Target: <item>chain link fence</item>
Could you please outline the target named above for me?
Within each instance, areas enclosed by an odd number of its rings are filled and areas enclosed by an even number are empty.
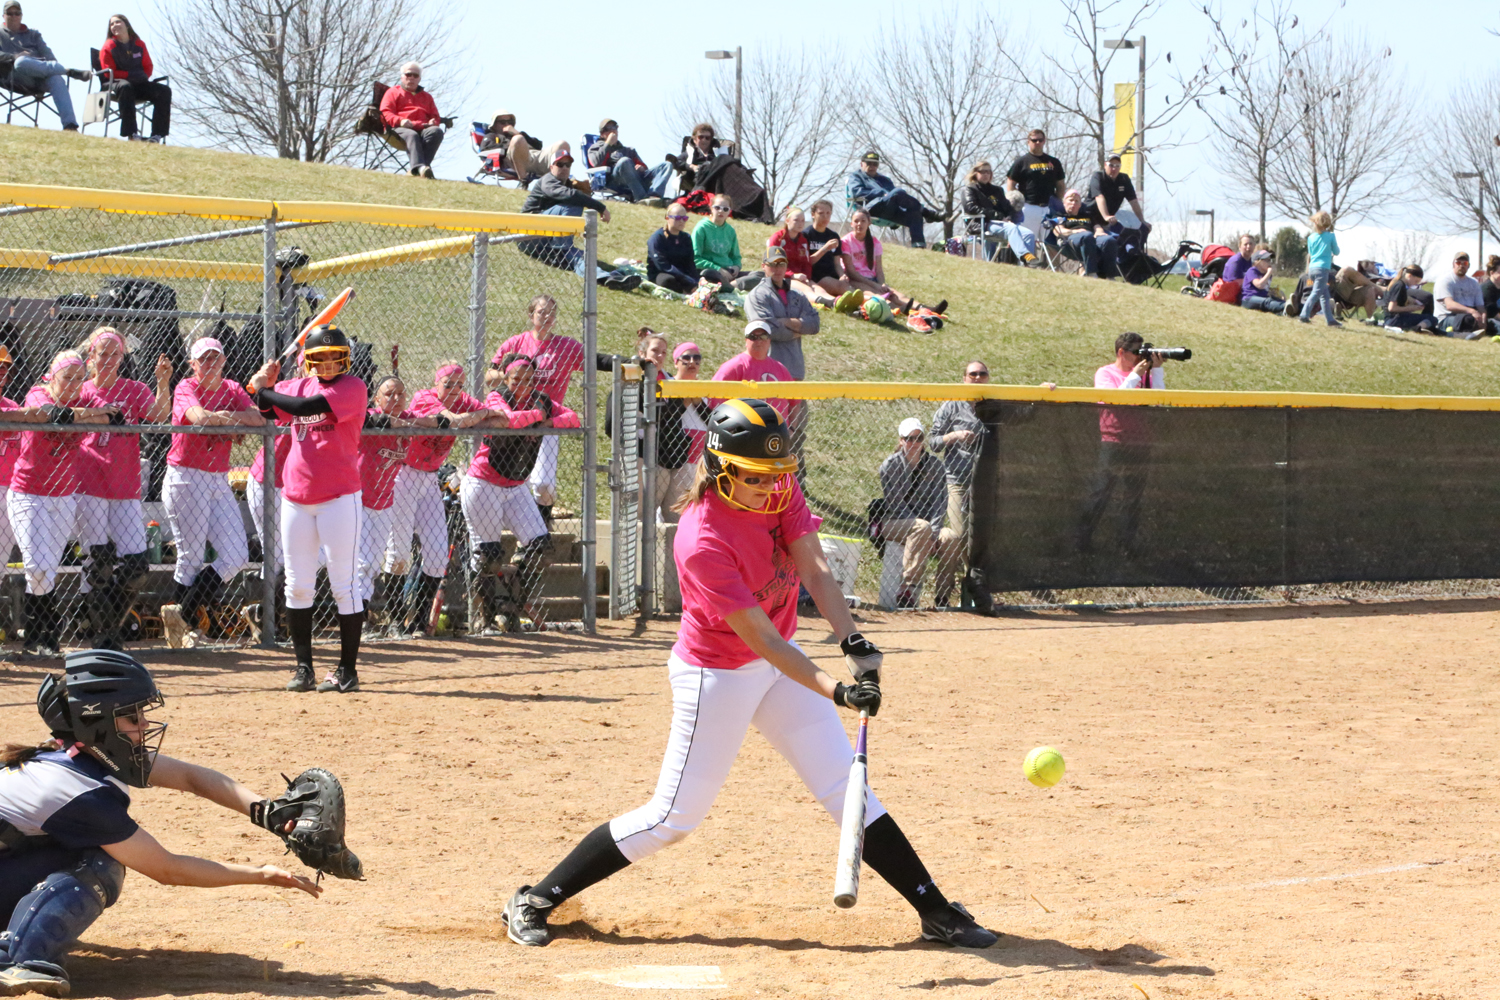
[[[0,342],[9,358],[2,393],[22,408],[0,415],[13,547],[0,537],[9,563],[0,592],[0,630],[43,651],[118,637],[213,645],[272,641],[285,635],[279,508],[281,475],[294,426],[285,417],[266,426],[240,387],[269,358],[281,355],[316,312],[346,286],[356,291],[334,321],[352,340],[351,371],[371,392],[398,374],[404,398],[382,403],[404,425],[364,430],[358,576],[369,610],[370,636],[592,626],[598,605],[595,565],[595,219],[343,204],[220,199],[0,184]],[[546,423],[508,429],[476,421],[476,410],[544,410]],[[535,375],[512,386],[493,362],[507,348],[534,358]],[[337,636],[334,605],[325,572],[320,574],[315,620],[321,636]],[[219,343],[222,366],[200,371],[191,349],[208,337]],[[405,425],[436,412],[455,418],[448,429]],[[91,424],[106,405],[123,411],[114,424]],[[83,379],[59,354],[81,351]]]

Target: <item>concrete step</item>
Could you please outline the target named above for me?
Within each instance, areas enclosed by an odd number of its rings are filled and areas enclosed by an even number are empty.
[[[579,621],[582,617],[582,601],[576,596],[546,597],[540,609],[548,621]],[[609,605],[608,596],[601,596],[596,599],[596,615],[599,620],[607,620]]]
[[[560,562],[549,564],[543,572],[541,584],[541,592],[548,596],[576,595],[579,590],[579,582],[582,572],[582,564],[575,562],[569,563]],[[609,581],[610,577],[608,566],[597,566],[597,583],[596,593],[607,595],[609,591]]]

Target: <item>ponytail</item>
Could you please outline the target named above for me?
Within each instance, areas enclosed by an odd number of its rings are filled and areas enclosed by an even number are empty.
[[[0,750],[0,767],[9,768],[19,766],[29,762],[42,753],[54,751],[60,747],[57,740],[49,740],[34,746],[6,743],[2,752]]]
[[[681,514],[694,504],[701,502],[714,483],[714,477],[710,476],[704,461],[701,457],[696,466],[694,481],[687,491],[670,508],[675,512]]]

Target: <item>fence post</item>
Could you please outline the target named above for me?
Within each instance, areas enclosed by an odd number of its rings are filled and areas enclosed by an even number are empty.
[[[640,550],[641,580],[638,612],[643,620],[657,611],[656,592],[657,535],[654,502],[656,493],[657,411],[657,366],[649,361],[645,366],[641,387],[641,407],[644,424],[643,461],[641,468],[641,498],[639,506],[641,530]]]
[[[481,233],[474,236],[472,258],[471,295],[469,304],[470,320],[470,351],[466,366],[469,373],[468,392],[477,399],[484,399],[482,366],[486,355],[487,262],[489,239],[489,233]]]
[[[582,627],[587,634],[596,632],[597,559],[596,516],[597,456],[597,365],[595,361],[598,347],[597,324],[597,249],[598,215],[594,210],[585,210],[585,225],[583,311],[583,346],[584,350],[582,423],[583,429],[583,473],[579,536],[582,559]]]
[[[263,454],[262,523],[266,529],[263,533],[261,568],[262,582],[261,605],[261,647],[269,649],[276,647],[276,575],[272,568],[275,564],[274,548],[280,543],[280,527],[274,502],[274,486],[277,474],[273,431],[274,424],[261,431]],[[277,285],[275,260],[277,249],[274,207],[271,218],[265,220],[262,305],[263,358],[267,361],[277,356],[277,323],[273,318],[277,315],[279,299]],[[270,540],[270,552],[266,551],[265,540]]]

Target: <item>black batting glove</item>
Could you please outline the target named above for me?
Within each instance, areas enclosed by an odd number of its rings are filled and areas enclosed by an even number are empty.
[[[251,822],[258,827],[280,833],[281,831],[274,826],[271,817],[272,800],[263,799],[251,803],[249,813]]]
[[[859,632],[855,632],[841,641],[841,646],[848,668],[856,681],[872,680],[878,685],[880,677],[879,671],[883,661],[883,655],[879,649]]]
[[[838,706],[857,711],[866,710],[871,717],[877,716],[882,700],[878,681],[867,679],[852,685],[846,685],[841,682],[836,684],[833,699]]]

